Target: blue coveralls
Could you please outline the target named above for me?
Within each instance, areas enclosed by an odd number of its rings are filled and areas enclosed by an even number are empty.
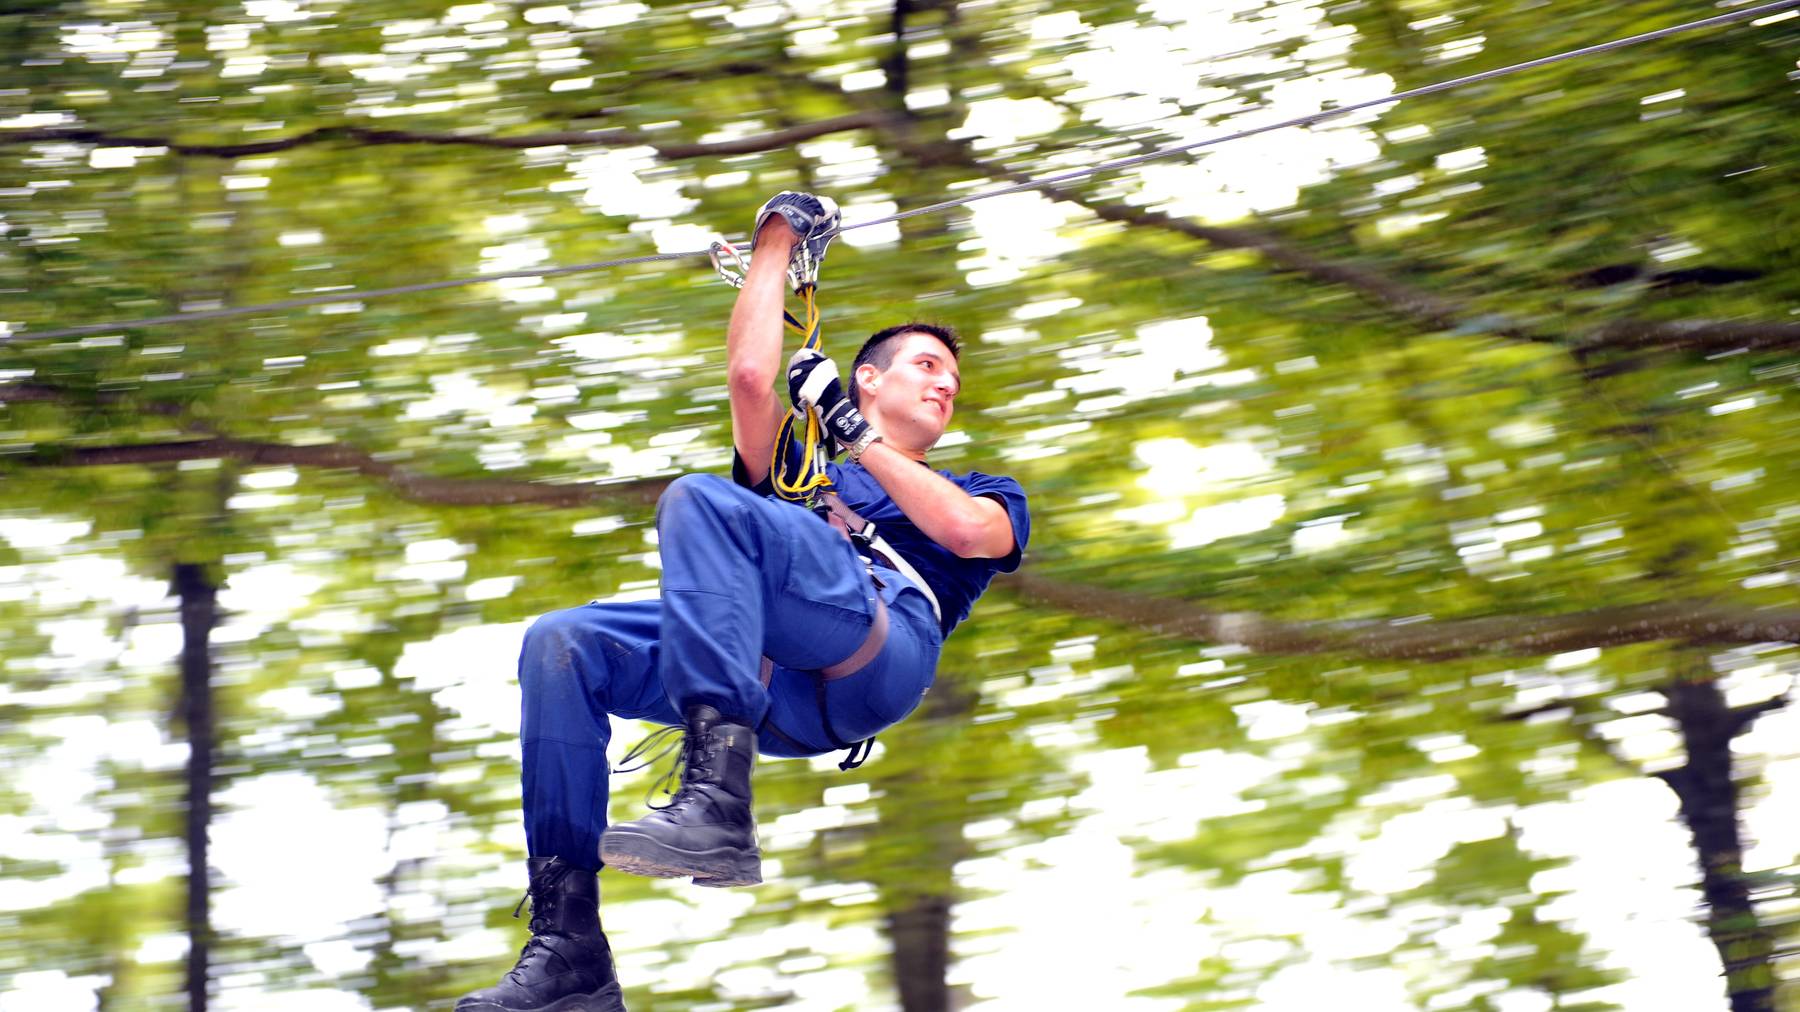
[[[867,667],[824,686],[831,726],[844,743],[869,738],[912,712],[931,683],[943,638],[927,596],[893,569],[879,569],[880,589],[846,537],[804,507],[765,498],[718,475],[686,475],[671,483],[657,506],[662,576],[662,598],[624,603],[593,603],[544,615],[525,634],[519,669],[522,698],[523,800],[529,855],[558,857],[580,868],[598,869],[598,841],[607,821],[609,714],[677,726],[687,706],[706,703],[728,718],[762,728],[766,719],[794,741],[759,732],[759,752],[773,756],[817,755],[835,748],[820,717],[816,670],[846,659],[862,645],[874,619],[876,594],[888,604],[890,626],[886,644]],[[768,687],[759,680],[763,656],[775,663]]]

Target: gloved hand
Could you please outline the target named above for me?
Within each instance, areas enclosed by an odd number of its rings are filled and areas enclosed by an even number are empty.
[[[835,362],[818,350],[802,348],[793,355],[788,365],[787,378],[791,401],[802,410],[816,408],[828,438],[837,446],[847,451],[852,461],[858,461],[865,449],[880,438],[844,391]]]
[[[752,250],[758,232],[771,216],[780,215],[800,239],[791,255],[789,267],[796,286],[802,282],[815,282],[828,245],[841,226],[841,216],[837,203],[830,198],[799,191],[784,191],[767,200],[758,211],[752,231]]]

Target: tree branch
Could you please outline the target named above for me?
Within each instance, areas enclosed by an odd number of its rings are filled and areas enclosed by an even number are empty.
[[[1028,571],[1015,575],[1009,584],[1026,598],[1064,610],[1177,637],[1241,645],[1265,654],[1353,653],[1376,658],[1439,661],[1493,654],[1536,656],[1579,649],[1678,639],[1692,645],[1731,645],[1762,642],[1800,642],[1800,609],[1751,609],[1700,601],[1676,601],[1546,616],[1518,616],[1397,623],[1386,621],[1290,621],[1250,613],[1214,611],[1189,602],[1058,580]],[[223,437],[169,442],[65,448],[20,460],[27,466],[53,468],[170,463],[188,460],[227,458],[254,465],[281,465],[346,470],[384,481],[402,498],[440,505],[535,505],[568,508],[605,504],[654,504],[670,481],[661,477],[613,483],[553,483],[497,478],[443,478],[420,474],[342,444],[290,445]],[[1744,721],[1783,705],[1780,700],[1745,708]]]
[[[1605,736],[1596,725],[1593,714],[1580,707],[1572,707],[1571,718],[1566,724],[1581,744],[1603,757],[1619,771],[1632,776],[1646,775],[1644,768],[1632,760],[1612,741]],[[1650,773],[1651,776],[1661,777],[1661,773]]]
[[[1518,710],[1507,710],[1499,714],[1497,719],[1509,722],[1527,722],[1537,717],[1564,711],[1573,711],[1575,707],[1574,700],[1558,699],[1549,702]]]
[[[0,132],[0,144],[47,142],[83,143],[99,147],[167,148],[176,154],[234,158],[272,153],[320,143],[350,141],[367,145],[423,144],[472,146],[505,149],[525,149],[559,145],[619,147],[649,146],[664,160],[734,155],[782,149],[821,136],[878,125],[888,117],[878,112],[860,111],[794,126],[783,130],[724,141],[701,143],[661,143],[650,135],[630,130],[560,131],[500,137],[475,134],[438,134],[344,126],[324,127],[286,138],[235,144],[188,144],[157,136],[127,136],[84,128],[41,128]]]
[[[1733,736],[1745,732],[1759,717],[1785,708],[1788,701],[1785,694],[1754,703],[1732,708],[1730,712]]]
[[[631,80],[638,84],[676,83],[717,84],[721,79],[749,77],[777,81],[785,88],[807,90],[840,98],[844,93],[836,83],[819,79],[806,72],[782,72],[793,65],[784,62],[783,52],[778,48],[768,52],[766,60],[734,60],[692,68],[676,67],[635,72]],[[602,107],[569,114],[571,118],[602,118],[615,114],[615,109]]]
[[[1083,584],[1073,584],[1026,572],[1014,575],[1009,585],[1031,600],[1171,636],[1244,646],[1263,654],[1354,653],[1369,657],[1421,661],[1440,661],[1494,654],[1530,656],[1665,640],[1680,640],[1691,645],[1723,645],[1765,642],[1800,642],[1800,610],[1736,607],[1701,601],[1675,601],[1544,616],[1518,616],[1395,623],[1382,620],[1350,621],[1288,621],[1250,613],[1213,611],[1192,603]]]
[[[129,398],[119,393],[100,391],[85,395],[53,385],[27,382],[0,382],[0,406],[13,402],[55,403],[69,405],[79,405],[87,396],[96,404],[109,405],[127,402]],[[155,401],[131,404],[133,408],[144,413],[164,417],[176,417],[186,413],[180,405]]]
[[[71,142],[103,147],[161,147],[183,155],[240,158],[341,140],[370,145],[422,144],[472,146],[516,150],[550,146],[651,147],[661,159],[673,161],[780,150],[819,137],[852,130],[903,127],[904,116],[869,106],[850,113],[733,140],[689,143],[659,143],[650,135],[631,130],[559,131],[502,137],[474,134],[438,134],[344,126],[323,127],[287,138],[235,144],[188,144],[157,136],[127,136],[86,128],[46,128],[0,131],[0,145],[45,142]],[[1257,252],[1277,268],[1357,291],[1373,303],[1431,331],[1472,330],[1529,342],[1563,344],[1566,340],[1537,332],[1501,315],[1475,312],[1470,307],[1369,267],[1315,255],[1276,235],[1248,228],[1208,225],[1130,204],[1099,202],[1063,186],[1037,187],[1050,198],[1079,205],[1103,220],[1171,231],[1219,248]],[[1572,346],[1582,353],[1603,350],[1680,350],[1710,352],[1800,347],[1800,324],[1781,321],[1649,320],[1627,319],[1605,324],[1577,337]],[[1016,183],[1032,182],[1031,174],[977,158],[961,145],[910,146],[904,136],[896,135],[897,147],[930,164],[950,158],[990,177]],[[906,64],[901,50],[883,61],[892,85],[904,83]],[[897,24],[909,8],[903,0],[893,8]],[[812,82],[829,93],[852,98],[829,84]]]
[[[1582,346],[1589,349],[1653,349],[1716,352],[1743,349],[1757,350],[1800,346],[1800,323],[1760,321],[1649,321],[1626,319],[1605,325],[1585,335]]]
[[[1501,721],[1525,723],[1537,717],[1556,713],[1566,717],[1556,722],[1561,726],[1567,727],[1578,740],[1578,744],[1592,751],[1624,773],[1635,776],[1644,775],[1644,770],[1629,758],[1595,726],[1595,715],[1575,699],[1561,699],[1523,709],[1503,712],[1496,718]]]
[[[211,439],[62,449],[23,461],[30,466],[55,468],[120,465],[143,465],[205,459],[231,459],[254,465],[284,465],[353,471],[385,482],[404,499],[440,505],[535,505],[566,508],[606,504],[653,504],[670,481],[659,477],[606,484],[589,482],[561,484],[496,478],[443,478],[418,474],[354,448],[332,443],[300,446],[220,437]]]
[[[1367,267],[1318,256],[1270,233],[1239,227],[1212,226],[1134,205],[1096,201],[1064,186],[1037,187],[1047,196],[1081,206],[1102,220],[1161,229],[1202,241],[1217,248],[1257,252],[1277,268],[1357,291],[1369,301],[1431,331],[1469,330],[1537,343],[1566,344],[1565,339],[1533,331],[1521,323],[1495,314],[1479,313],[1464,304],[1417,287],[1405,281]],[[1800,323],[1769,321],[1653,321],[1626,319],[1606,324],[1577,337],[1572,346],[1583,353],[1604,350],[1683,350],[1713,352],[1733,350],[1800,347]],[[963,149],[960,160],[970,168],[997,179],[1015,183],[1030,183],[1032,175],[975,157]],[[932,157],[943,158],[944,152],[933,148]]]
[[[1276,236],[1246,228],[1208,225],[1131,204],[1100,202],[1063,186],[1037,186],[1047,197],[1081,206],[1102,220],[1160,229],[1201,241],[1218,248],[1257,252],[1280,269],[1296,272],[1319,281],[1346,286],[1363,294],[1371,301],[1431,330],[1451,330],[1464,326],[1473,315],[1461,304],[1364,267],[1316,256]],[[1020,184],[1033,182],[1033,175],[974,156],[964,148],[960,159],[967,167],[995,179]],[[1547,340],[1503,320],[1486,321],[1491,331],[1519,339],[1537,341]]]
[[[1471,315],[1459,304],[1364,267],[1318,257],[1269,234],[1245,228],[1212,226],[1131,205],[1097,203],[1062,187],[1044,187],[1047,196],[1081,205],[1104,220],[1155,227],[1198,239],[1218,248],[1255,251],[1280,269],[1301,273],[1315,280],[1346,286],[1363,294],[1372,301],[1432,330],[1452,330],[1465,325]],[[1502,320],[1493,321],[1492,332],[1519,339],[1535,341],[1548,340]]]
[[[51,386],[29,383],[16,382],[0,384],[0,405],[11,402],[67,403],[73,399],[64,391]]]
[[[1314,280],[1342,285],[1361,293],[1370,301],[1432,331],[1471,330],[1537,343],[1564,344],[1564,340],[1534,331],[1504,317],[1474,312],[1468,307],[1371,269],[1314,255],[1268,233],[1245,228],[1210,226],[1132,205],[1098,203],[1061,187],[1042,187],[1046,195],[1080,205],[1104,220],[1161,228],[1198,239],[1220,248],[1256,251],[1279,268],[1302,274]],[[1624,319],[1587,331],[1573,343],[1580,351],[1619,350],[1680,350],[1708,352],[1800,347],[1800,323],[1761,321],[1654,321]],[[1005,178],[1021,181],[1030,178],[1005,169]]]

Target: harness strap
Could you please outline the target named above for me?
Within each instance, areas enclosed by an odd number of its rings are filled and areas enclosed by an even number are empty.
[[[760,736],[766,732],[784,743],[797,752],[804,754],[810,750],[808,746],[782,731],[772,720],[769,716],[765,715],[763,722],[758,728],[757,732]]]
[[[821,717],[822,727],[834,748],[847,751],[846,757],[838,764],[840,771],[848,771],[862,765],[871,754],[875,740],[875,736],[853,743],[847,743],[842,740],[831,723],[827,701],[826,678],[820,677],[815,680],[816,698]]]
[[[890,625],[887,607],[878,595],[875,600],[875,612],[870,629],[861,645],[843,660],[817,670],[822,681],[834,681],[858,672],[877,656],[884,645],[889,633]],[[761,659],[759,678],[764,688],[768,688],[772,681],[773,661],[765,655]]]
[[[877,656],[887,639],[889,630],[889,616],[885,603],[878,594],[875,598],[875,612],[870,629],[863,643],[850,656],[835,664],[819,669],[821,681],[831,681],[846,677],[859,671]]]
[[[859,767],[870,756],[875,738],[871,737],[855,743],[844,742],[831,723],[826,694],[826,683],[856,674],[877,656],[888,638],[890,624],[887,606],[878,592],[875,597],[875,610],[869,631],[861,645],[846,658],[813,672],[816,699],[822,726],[828,741],[834,749],[845,750],[849,753],[839,764],[840,770],[845,771]],[[765,729],[783,742],[801,752],[808,751],[807,747],[779,728],[767,713],[758,731]],[[765,654],[760,661],[759,680],[765,689],[771,685],[774,662]],[[870,570],[870,576],[879,589],[882,581]]]
[[[941,607],[932,589],[914,567],[877,532],[875,525],[847,506],[835,491],[826,488],[818,497],[827,509],[825,517],[830,524],[848,537],[860,547],[864,548],[878,561],[906,577],[919,588],[926,597],[940,623],[942,619]]]
[[[862,669],[877,656],[887,640],[890,624],[887,606],[878,592],[875,597],[875,610],[869,631],[861,645],[846,658],[813,672],[816,698],[823,729],[831,747],[849,752],[838,768],[845,771],[859,767],[871,755],[874,737],[854,743],[844,742],[831,723],[826,695],[827,683],[853,674]],[[846,505],[836,493],[827,486],[817,498],[826,508],[822,515],[829,524],[875,561],[902,574],[922,591],[941,623],[941,609],[934,592],[910,563],[875,531],[875,526]],[[766,716],[758,731],[765,730],[797,751],[806,751],[807,747],[782,730]],[[759,679],[764,688],[771,686],[774,663],[766,654],[760,661]],[[881,578],[871,569],[869,575],[879,589],[882,585]]]

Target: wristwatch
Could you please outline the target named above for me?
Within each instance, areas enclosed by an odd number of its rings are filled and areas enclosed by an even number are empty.
[[[860,457],[874,443],[882,441],[882,436],[875,432],[871,426],[860,439],[846,447],[846,452],[852,463],[860,463]]]

